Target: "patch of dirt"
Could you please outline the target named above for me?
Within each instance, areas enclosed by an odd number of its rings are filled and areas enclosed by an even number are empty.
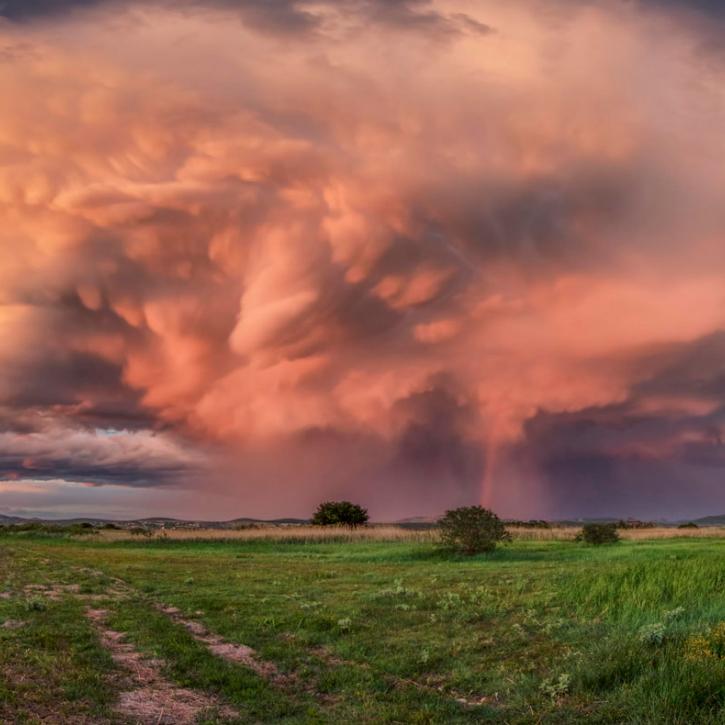
[[[0,626],[5,629],[11,629],[9,630],[19,629],[25,626],[25,622],[18,620],[7,619]]]
[[[502,705],[498,697],[498,693],[492,696],[484,695],[479,696],[471,695],[465,695],[459,692],[453,691],[441,685],[432,685],[409,679],[396,677],[389,678],[394,686],[410,686],[423,691],[432,692],[447,697],[449,697],[465,707],[478,707],[483,706],[496,707]]]
[[[79,597],[86,602],[91,602],[108,601],[110,598],[117,602],[125,597],[125,593],[114,590],[108,590],[108,592],[91,594],[80,594]]]
[[[0,599],[8,599],[12,598],[13,594],[14,593],[10,592],[2,591],[4,592],[0,592]]]
[[[105,576],[104,572],[100,571],[100,570],[88,567],[73,567],[75,571],[92,576],[97,577],[101,577]]]
[[[39,595],[45,596],[49,599],[56,601],[60,599],[67,594],[78,594],[80,588],[78,584],[55,584],[51,585],[37,584],[30,584],[25,586],[23,590],[26,594]]]
[[[327,648],[322,645],[311,650],[312,654],[327,664],[334,667],[341,666],[350,666],[357,667],[361,669],[369,669],[369,666],[365,663],[360,663],[346,660],[335,655]]]
[[[177,607],[159,605],[158,609],[169,617],[175,622],[185,627],[197,641],[203,644],[215,655],[228,661],[240,664],[252,670],[258,675],[273,684],[283,687],[294,684],[296,677],[282,674],[273,663],[260,659],[252,648],[242,644],[230,643],[218,635],[212,633],[200,622],[184,618]]]
[[[490,696],[468,697],[454,693],[449,693],[452,694],[455,700],[466,707],[477,707],[482,706],[497,707],[501,705],[497,694]]]
[[[127,688],[121,694],[115,708],[118,713],[142,725],[192,725],[204,711],[216,711],[222,718],[231,719],[239,716],[232,708],[224,706],[215,698],[202,692],[176,686],[164,678],[161,672],[163,661],[145,657],[134,648],[132,644],[124,642],[125,635],[107,627],[106,622],[108,611],[101,609],[87,609],[86,614],[98,633],[102,644],[110,653],[115,663],[126,672]]]

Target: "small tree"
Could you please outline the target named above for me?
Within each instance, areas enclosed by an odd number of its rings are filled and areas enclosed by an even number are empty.
[[[497,542],[510,539],[504,524],[494,512],[480,506],[469,506],[446,511],[445,515],[438,521],[442,545],[446,548],[458,551],[470,555],[482,552],[489,552],[495,550]]]
[[[328,526],[333,525],[355,527],[367,524],[369,518],[367,510],[360,506],[347,501],[328,501],[320,504],[312,517],[312,525]]]
[[[584,525],[581,531],[574,540],[596,545],[616,543],[621,539],[618,532],[616,523],[589,523]]]

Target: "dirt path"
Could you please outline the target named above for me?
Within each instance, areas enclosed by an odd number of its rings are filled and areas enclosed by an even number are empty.
[[[236,711],[222,705],[217,699],[202,692],[176,686],[161,675],[163,661],[146,658],[124,641],[124,635],[105,626],[108,610],[87,608],[86,613],[99,635],[102,645],[110,652],[113,659],[127,674],[124,690],[115,709],[119,713],[143,725],[185,725],[195,723],[202,712],[211,711],[226,719],[238,717]],[[216,656],[249,669],[263,679],[276,687],[306,691],[319,701],[329,702],[334,699],[319,692],[314,681],[302,682],[297,675],[281,673],[275,664],[261,658],[253,648],[243,644],[232,643],[211,631],[199,621],[187,618],[177,607],[157,603],[153,604],[157,610],[188,631],[194,639]],[[135,589],[122,579],[111,577],[112,585],[102,594],[80,594],[78,585],[29,585],[24,588],[25,595],[40,595],[56,600],[69,595],[84,600],[89,607],[94,600],[120,599],[136,594]],[[410,687],[453,699],[464,707],[500,706],[499,695],[471,696],[432,684],[382,674],[392,687]],[[332,667],[344,665],[362,669],[369,669],[366,663],[348,661],[335,656],[323,647],[310,651],[314,656]],[[86,568],[78,571],[95,576],[103,576],[103,572]],[[5,627],[22,626],[22,622],[5,622]]]
[[[128,689],[123,690],[115,707],[116,712],[142,725],[193,725],[202,712],[215,712],[224,719],[239,717],[231,708],[222,705],[216,698],[201,692],[176,686],[161,675],[162,661],[145,657],[130,644],[125,642],[123,634],[109,628],[106,623],[108,610],[88,608],[86,614],[96,630],[102,644],[109,652],[114,661],[125,673],[123,685]]]
[[[157,605],[158,609],[174,621],[187,629],[196,641],[207,647],[213,654],[231,662],[237,663],[249,668],[262,678],[278,686],[288,686],[294,683],[296,678],[281,673],[273,663],[260,659],[254,649],[245,645],[232,643],[211,632],[200,622],[184,618],[178,607]]]

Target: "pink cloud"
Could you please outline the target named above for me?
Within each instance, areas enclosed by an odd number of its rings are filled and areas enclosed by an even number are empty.
[[[616,409],[683,421],[656,440],[601,445],[601,450],[684,450],[725,403],[709,368],[705,393],[695,394],[685,372],[697,368],[699,357],[668,378],[674,349],[698,348],[725,326],[723,219],[720,202],[723,119],[717,101],[724,68],[700,51],[700,20],[624,4],[568,9],[558,23],[535,0],[458,2],[439,0],[424,14],[381,9],[375,19],[322,2],[302,24],[285,26],[286,42],[260,16],[203,8],[181,14],[165,3],[145,3],[45,22],[0,25],[0,47],[16,48],[0,62],[0,94],[13,100],[0,115],[0,329],[0,394],[8,477],[43,460],[51,474],[58,448],[93,470],[156,470],[159,457],[192,478],[183,446],[191,445],[219,475],[199,474],[196,485],[229,493],[246,484],[253,493],[272,477],[303,509],[323,490],[373,498],[387,489],[380,511],[402,512],[409,501],[432,511],[451,501],[481,499],[514,511],[528,486],[537,505],[545,506],[547,473],[542,462],[513,460],[543,415],[554,428],[587,411]],[[82,428],[121,420],[125,434],[104,439]],[[671,390],[648,390],[664,375]],[[305,465],[302,440],[316,452]],[[12,417],[33,421],[14,431]]]

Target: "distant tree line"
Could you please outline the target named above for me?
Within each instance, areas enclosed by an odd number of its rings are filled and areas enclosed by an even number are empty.
[[[635,519],[631,519],[624,520],[619,520],[616,524],[616,528],[625,530],[630,529],[640,529],[653,528],[657,525],[654,522],[642,521]]]
[[[517,528],[530,528],[547,529],[551,528],[551,524],[547,521],[534,519],[530,520],[511,520],[507,519],[504,524],[508,527]]]
[[[448,510],[437,522],[440,532],[440,544],[443,549],[468,555],[494,551],[498,544],[512,539],[506,527],[549,529],[552,525],[544,520],[502,520],[492,511],[480,506],[469,506]],[[320,503],[311,520],[314,526],[341,526],[353,528],[368,525],[369,517],[366,509],[349,501],[327,501]],[[620,540],[619,529],[642,529],[655,527],[654,523],[631,519],[613,522],[597,523],[586,523],[576,537],[576,541],[594,545],[613,544]],[[697,525],[689,523],[688,527]]]

